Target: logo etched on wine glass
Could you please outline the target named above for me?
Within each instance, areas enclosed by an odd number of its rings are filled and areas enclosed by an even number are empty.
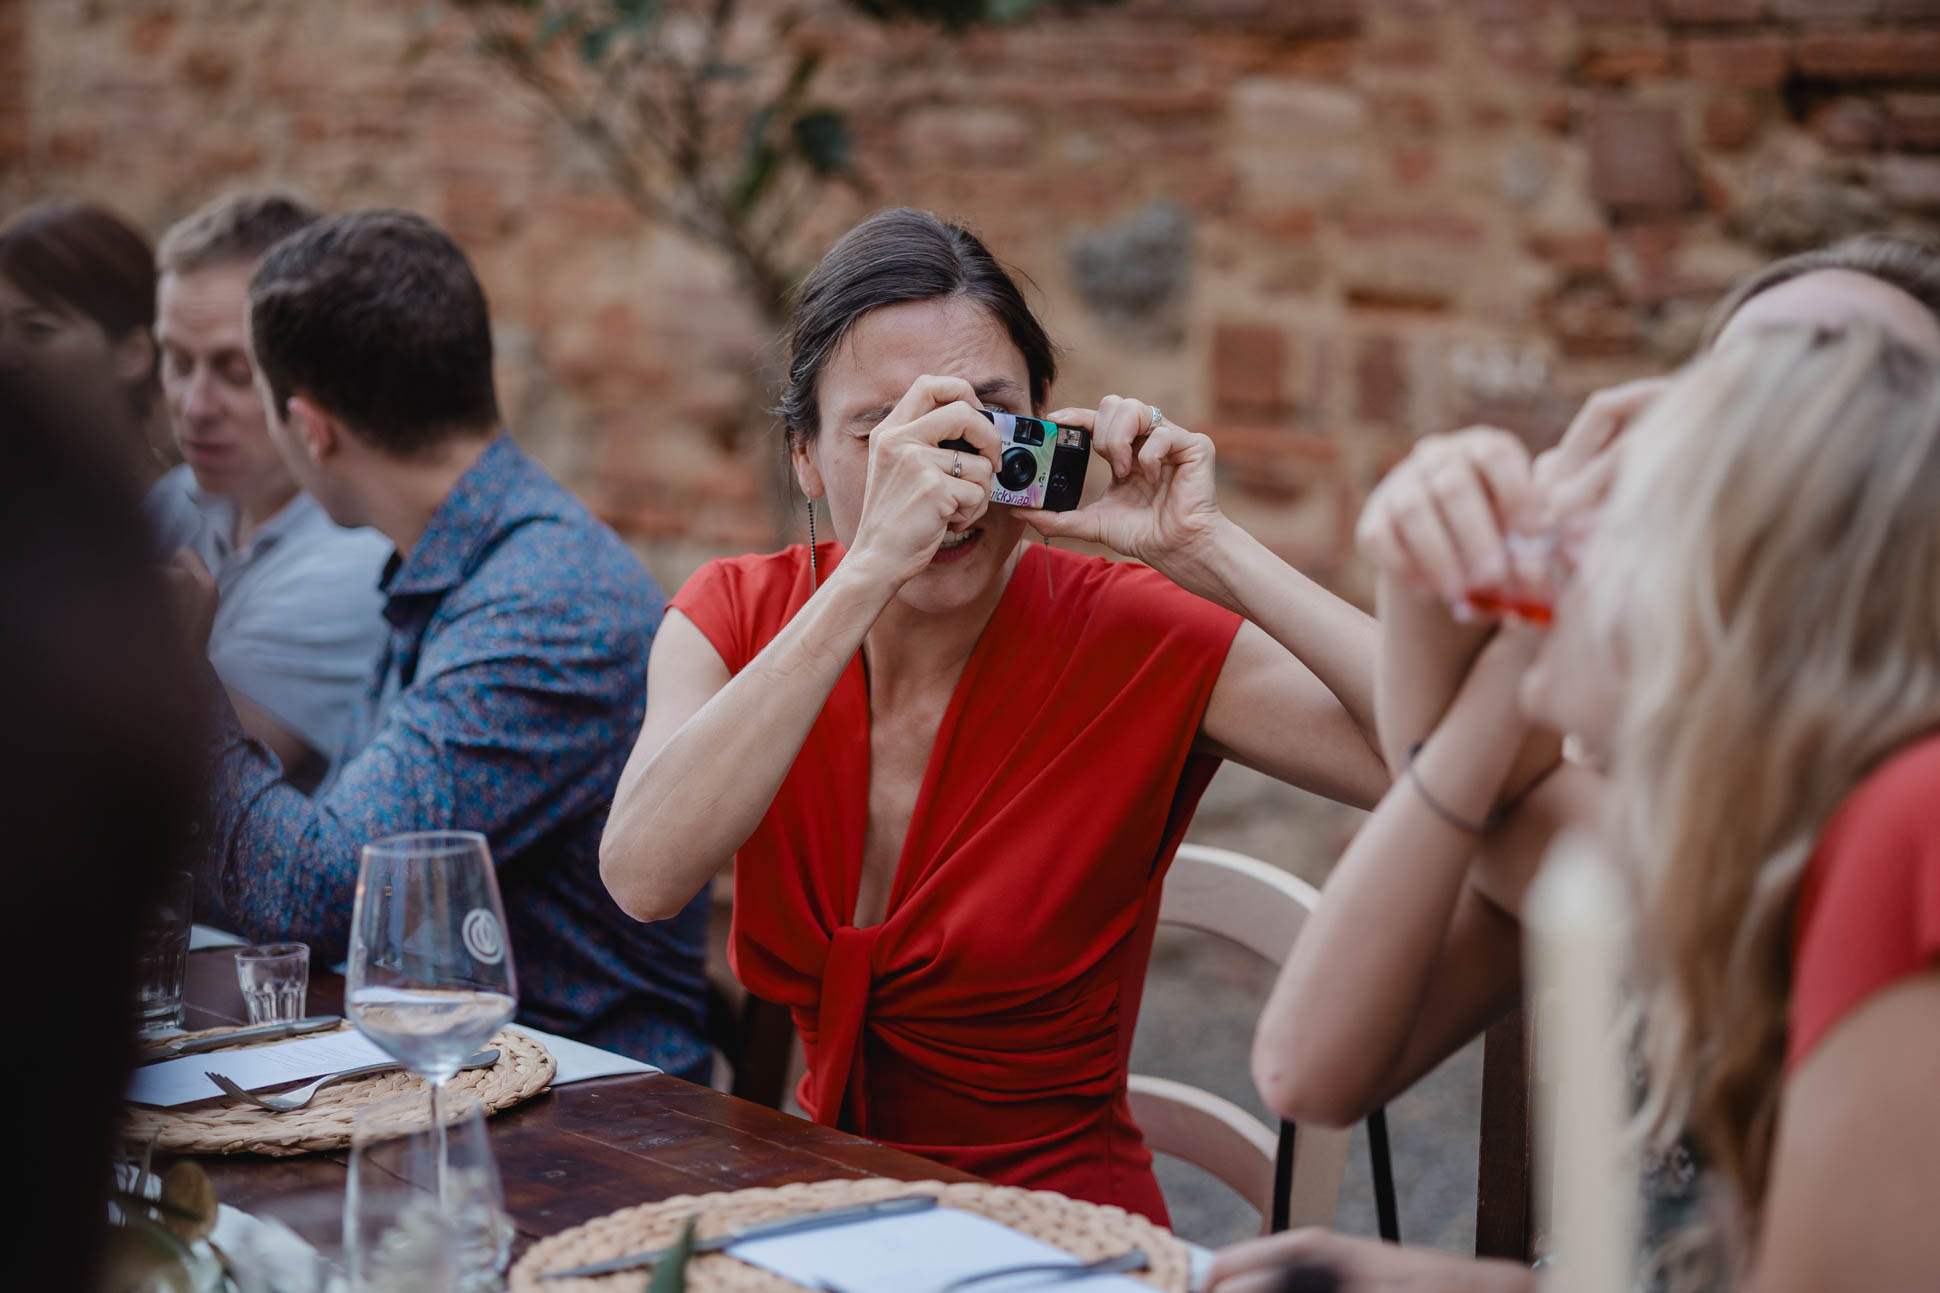
[[[463,923],[461,933],[465,946],[476,959],[488,964],[498,964],[506,953],[501,925],[493,912],[483,908],[475,908],[467,915]]]

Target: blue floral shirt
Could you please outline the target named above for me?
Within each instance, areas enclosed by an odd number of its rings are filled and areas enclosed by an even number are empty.
[[[218,741],[198,881],[205,917],[259,940],[300,938],[320,965],[343,958],[363,843],[416,829],[471,829],[485,833],[497,862],[526,1022],[691,1075],[705,1069],[704,894],[671,920],[642,925],[618,909],[598,876],[597,847],[618,777],[643,718],[648,652],[665,603],[648,573],[613,533],[501,434],[451,491],[406,559],[393,555],[381,583],[389,632],[360,728],[313,800],[285,783],[274,757],[230,721]]]

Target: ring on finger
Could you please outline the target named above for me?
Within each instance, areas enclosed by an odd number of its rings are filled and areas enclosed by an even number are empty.
[[[1150,415],[1147,434],[1154,432],[1164,423],[1165,419],[1159,406],[1148,405]]]
[[[959,479],[962,475],[962,470],[960,458],[960,451],[952,451],[951,475]]]

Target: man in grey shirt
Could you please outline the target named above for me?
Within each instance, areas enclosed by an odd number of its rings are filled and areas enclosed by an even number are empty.
[[[366,693],[387,631],[377,582],[392,545],[373,530],[340,528],[296,485],[271,441],[247,346],[247,288],[256,264],[274,243],[320,218],[321,212],[285,194],[233,194],[204,207],[169,229],[158,249],[157,330],[164,393],[174,436],[186,462],[157,481],[143,509],[168,557],[186,548],[209,569],[221,594],[207,650],[247,732],[272,748],[292,781],[308,791],[322,779]]]

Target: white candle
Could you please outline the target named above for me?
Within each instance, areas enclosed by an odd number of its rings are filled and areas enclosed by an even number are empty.
[[[1529,1016],[1533,1022],[1537,1056],[1539,1198],[1548,1200],[1548,1234],[1559,1286],[1575,1293],[1628,1293],[1634,1272],[1637,1198],[1635,1172],[1623,1132],[1629,1106],[1625,1059],[1627,1040],[1616,1035],[1629,910],[1622,888],[1594,845],[1581,836],[1564,836],[1554,844],[1524,903]]]

